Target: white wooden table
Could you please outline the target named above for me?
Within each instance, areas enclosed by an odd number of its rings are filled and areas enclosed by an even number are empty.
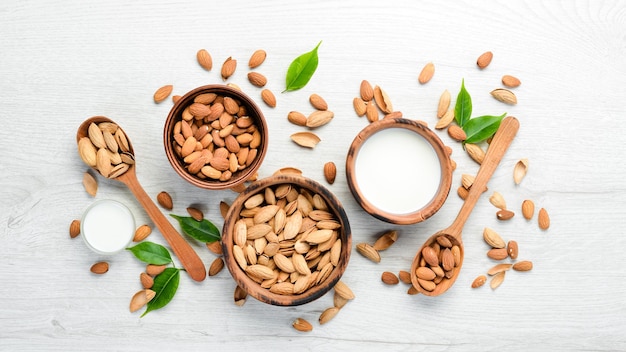
[[[239,350],[303,349],[308,350],[626,350],[626,255],[625,121],[623,104],[626,93],[626,3],[622,1],[431,1],[335,2],[182,1],[166,2],[5,1],[0,4],[0,111],[2,151],[0,155],[0,350]],[[109,259],[112,268],[102,277],[89,273],[91,264],[103,258],[89,251],[80,238],[69,239],[68,226],[95,199],[87,195],[80,182],[86,167],[76,154],[75,128],[87,117],[104,114],[120,123],[134,143],[139,181],[152,196],[165,189],[174,196],[174,213],[183,214],[188,205],[197,203],[220,228],[223,223],[217,206],[221,200],[231,201],[238,195],[230,191],[208,191],[195,188],[174,174],[163,152],[162,127],[172,103],[153,104],[152,93],[160,86],[173,83],[175,95],[207,83],[220,83],[219,68],[229,55],[240,62],[230,79],[261,104],[271,132],[269,152],[258,174],[264,178],[285,165],[301,169],[309,177],[324,183],[321,165],[330,160],[340,166],[336,183],[327,187],[342,201],[351,222],[354,243],[373,242],[379,232],[396,228],[401,236],[376,265],[354,251],[343,279],[357,295],[328,325],[317,324],[318,315],[333,302],[330,294],[302,307],[272,307],[249,298],[243,308],[233,305],[234,282],[226,270],[198,284],[183,274],[178,292],[171,304],[142,318],[127,310],[131,295],[138,290],[142,264],[126,251]],[[455,98],[463,78],[474,101],[474,115],[508,113],[519,118],[522,127],[464,229],[465,263],[456,285],[442,297],[409,296],[406,285],[386,286],[380,280],[381,272],[407,270],[423,239],[450,224],[462,204],[456,193],[462,173],[474,174],[479,168],[443,130],[436,133],[452,148],[457,167],[450,196],[440,211],[424,223],[399,227],[376,220],[357,205],[346,186],[344,164],[349,143],[368,122],[356,116],[351,103],[363,78],[384,88],[404,117],[424,120],[434,127],[438,96],[447,88]],[[472,280],[496,264],[484,255],[488,248],[481,238],[485,226],[520,244],[520,259],[532,260],[535,268],[528,273],[510,272],[500,288],[470,289]],[[288,111],[312,112],[307,98],[314,92],[324,97],[335,114],[333,122],[317,131],[323,141],[313,150],[300,149],[288,136],[302,129],[287,122]],[[281,94],[288,65],[298,55],[312,49],[321,40],[319,69],[303,90]],[[267,61],[256,70],[266,75],[278,101],[275,110],[262,105],[260,91],[246,80],[248,57],[259,47],[267,51]],[[139,224],[151,221],[123,185],[100,178],[97,199],[115,198],[131,208]],[[514,89],[519,105],[506,106],[489,96],[505,73],[520,77],[523,85]],[[528,197],[549,211],[553,223],[547,232],[521,217],[520,203]],[[517,215],[508,222],[499,222],[487,198],[492,191],[500,192]],[[516,160],[529,158],[529,173],[518,187],[511,176]],[[213,55],[214,67],[210,73],[199,68],[194,54],[203,47]],[[424,86],[416,78],[427,61],[436,64],[434,79]],[[290,325],[299,316],[315,325],[311,333],[298,333]],[[487,49],[495,54],[490,67],[480,71],[475,59]],[[201,244],[192,243],[207,265],[216,257]],[[165,243],[156,230],[149,240]]]

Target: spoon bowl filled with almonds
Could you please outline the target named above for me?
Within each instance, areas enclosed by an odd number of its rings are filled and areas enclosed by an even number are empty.
[[[252,99],[237,89],[223,85],[207,85],[193,89],[178,100],[171,109],[165,122],[163,139],[166,155],[174,170],[184,179],[194,185],[205,189],[216,190],[236,187],[254,176],[261,164],[266,154],[268,142],[268,129],[262,112]]]
[[[254,182],[237,197],[226,214],[222,235],[222,243],[225,262],[232,276],[240,287],[261,302],[281,306],[293,306],[308,303],[322,296],[334,287],[347,267],[351,250],[351,232],[347,216],[339,200],[323,186],[312,180],[296,174],[279,174]]]

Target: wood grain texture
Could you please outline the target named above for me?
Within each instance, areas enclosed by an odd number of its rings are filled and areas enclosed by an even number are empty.
[[[433,350],[626,350],[626,277],[625,270],[626,186],[623,103],[626,92],[626,4],[622,1],[456,1],[316,2],[294,1],[258,2],[243,0],[226,2],[184,1],[148,3],[143,2],[5,1],[0,4],[0,115],[2,152],[0,156],[0,351],[139,350],[276,349],[420,351]],[[188,205],[196,204],[220,227],[219,201],[234,201],[235,192],[201,190],[183,181],[168,165],[161,139],[164,121],[172,103],[155,104],[151,97],[157,88],[171,83],[177,95],[201,85],[222,82],[218,69],[229,55],[240,62],[230,81],[237,84],[261,105],[270,129],[269,151],[258,175],[265,178],[281,167],[293,166],[324,185],[323,164],[331,160],[338,165],[337,180],[327,187],[340,199],[350,220],[354,243],[373,242],[384,229],[398,229],[398,243],[382,253],[381,264],[374,264],[354,251],[343,279],[356,295],[329,324],[318,325],[319,314],[333,303],[331,295],[297,308],[274,307],[249,299],[243,307],[233,305],[234,280],[225,271],[198,284],[183,274],[177,295],[169,305],[142,318],[127,311],[131,296],[140,289],[139,274],[145,267],[126,251],[110,258],[110,271],[98,277],[89,272],[90,265],[105,258],[90,253],[80,238],[69,239],[68,226],[93,200],[82,188],[81,180],[86,168],[76,153],[75,130],[88,116],[105,115],[119,122],[132,140],[137,161],[137,177],[150,197],[166,189],[174,199],[174,213],[184,214]],[[363,78],[384,88],[403,117],[423,120],[434,126],[439,95],[447,88],[455,100],[462,78],[474,101],[474,116],[507,113],[520,119],[520,130],[464,228],[465,261],[456,285],[441,297],[408,296],[406,285],[388,286],[379,281],[381,272],[407,270],[421,242],[453,220],[462,203],[454,193],[463,173],[475,174],[479,168],[445,132],[435,132],[452,149],[456,167],[451,194],[439,212],[422,224],[392,227],[366,214],[351,197],[343,167],[350,142],[368,122],[355,114],[351,104]],[[535,268],[528,273],[509,272],[498,290],[469,288],[472,280],[495,264],[487,257],[481,231],[488,226],[520,244],[519,260],[532,259]],[[312,112],[308,97],[315,92],[324,98],[336,116],[330,124],[315,131],[323,141],[313,150],[303,149],[289,140],[289,135],[302,129],[287,122],[288,111]],[[312,49],[321,39],[319,68],[304,90],[282,93],[287,66],[298,55]],[[276,94],[277,108],[263,107],[258,89],[247,82],[247,61],[255,50],[263,48],[269,56],[256,70],[268,78],[267,87]],[[139,224],[152,222],[125,185],[100,178],[97,199],[114,198],[129,206]],[[506,73],[520,78],[523,84],[514,90],[519,102],[516,106],[503,105],[489,95]],[[551,213],[552,227],[544,232],[521,216],[521,202],[528,198]],[[516,216],[508,222],[499,222],[487,197],[493,191],[501,192]],[[527,177],[516,187],[512,179],[513,166],[522,157],[531,161]],[[196,63],[195,53],[203,47],[213,55],[214,69],[207,72]],[[424,86],[416,82],[420,70],[428,61],[435,64],[435,76]],[[313,322],[314,330],[305,334],[295,331],[290,323],[299,316]],[[487,49],[495,53],[492,63],[483,71],[476,68],[476,58]],[[215,256],[200,243],[189,241],[207,267]],[[158,233],[148,238],[165,245]]]

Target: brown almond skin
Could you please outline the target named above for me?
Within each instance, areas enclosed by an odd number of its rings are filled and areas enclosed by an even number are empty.
[[[388,285],[395,285],[399,283],[399,280],[397,276],[393,273],[386,271],[387,272],[383,272],[381,278],[382,282]]]
[[[512,240],[510,240],[507,245],[507,250],[508,254],[511,259],[517,259],[518,255],[518,245],[516,241]]]
[[[477,60],[477,65],[480,69],[484,69],[485,68],[489,65],[492,60],[493,56],[493,54],[491,51],[487,51],[479,56]]]
[[[80,220],[76,220],[76,219],[72,221],[70,225],[69,232],[70,237],[73,238],[77,237],[80,233]]]
[[[508,252],[506,248],[499,248],[497,249],[495,248],[488,251],[487,254],[488,257],[495,260],[502,260],[508,257]]]
[[[103,274],[109,271],[109,266],[108,262],[102,261],[100,262],[98,262],[92,265],[90,271],[95,274]]]
[[[172,210],[173,208],[173,201],[168,192],[162,191],[157,196],[157,202],[164,208],[168,210]]]

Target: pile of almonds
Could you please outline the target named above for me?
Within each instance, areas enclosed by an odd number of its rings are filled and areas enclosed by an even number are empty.
[[[234,98],[213,93],[205,93],[195,97],[193,103],[186,107],[181,114],[181,119],[175,123],[172,134],[173,148],[176,154],[184,164],[187,171],[198,178],[225,181],[229,180],[235,172],[242,170],[249,166],[256,157],[262,138],[255,120],[249,116],[245,106],[241,102]]]
[[[366,117],[369,122],[374,122],[380,120],[379,111],[384,114],[384,118],[389,118],[402,117],[402,112],[393,110],[393,106],[389,96],[382,88],[377,85],[373,88],[370,82],[366,80],[362,80],[359,91],[359,96],[353,99],[353,107],[358,117],[366,116]]]
[[[78,149],[81,159],[88,165],[97,169],[102,176],[109,178],[115,178],[125,173],[135,161],[128,141],[124,132],[115,123],[107,122],[91,123],[88,129],[88,136],[81,138],[78,142]],[[86,184],[89,193],[92,194],[89,189]]]
[[[233,229],[233,256],[239,266],[251,279],[270,292],[282,295],[301,294],[310,288],[323,283],[340,261],[342,242],[339,236],[341,225],[322,197],[296,185],[287,183],[265,188],[263,192],[255,194],[246,200]]]
[[[450,279],[458,268],[461,262],[461,251],[459,246],[454,244],[447,235],[439,235],[436,239],[430,246],[426,246],[422,249],[420,261],[416,269],[416,273],[418,284],[425,290],[429,292],[435,290],[442,281]]]

